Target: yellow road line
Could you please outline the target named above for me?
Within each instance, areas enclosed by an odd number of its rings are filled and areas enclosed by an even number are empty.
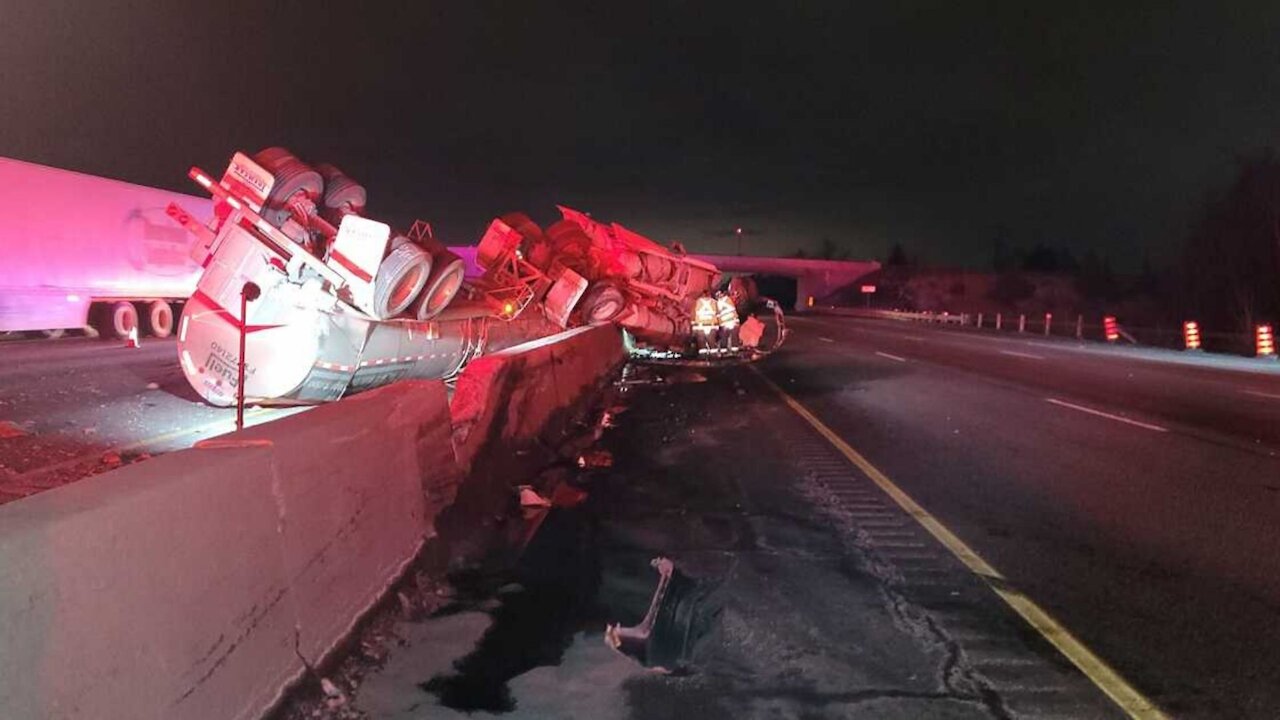
[[[155,445],[188,435],[196,435],[217,429],[226,424],[228,433],[234,429],[234,417],[214,421],[153,436],[122,445],[111,447],[74,457],[55,463],[31,469],[7,479],[6,482],[20,485],[25,482],[68,467],[74,467],[83,463],[94,462],[107,452],[127,452]],[[246,427],[249,420],[259,417],[269,412],[268,408],[258,408],[245,411]]]
[[[229,432],[235,429],[235,417],[213,421],[192,427],[177,430],[136,441],[132,443],[115,448],[115,451],[128,451],[158,444],[187,435],[194,435],[217,429],[226,424]],[[246,428],[249,421],[270,411],[260,407],[255,409],[245,410]]]
[[[896,485],[882,472],[795,399],[766,377],[757,368],[751,367],[765,383],[777,393],[788,406],[804,419],[829,442],[985,583],[1030,625],[1055,647],[1132,718],[1143,720],[1167,720],[1167,716],[1150,700],[1133,687],[1034,601],[1010,585],[1000,573]]]

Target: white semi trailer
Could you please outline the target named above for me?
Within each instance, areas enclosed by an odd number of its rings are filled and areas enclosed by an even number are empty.
[[[190,298],[203,269],[191,258],[192,237],[166,215],[166,206],[175,202],[206,220],[212,213],[211,200],[0,157],[0,333],[37,332],[54,337],[70,329],[93,328],[107,336],[126,337],[134,328],[164,338],[174,331],[175,306]]]

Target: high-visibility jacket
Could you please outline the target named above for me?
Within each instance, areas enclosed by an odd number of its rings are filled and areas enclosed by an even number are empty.
[[[726,295],[722,295],[716,299],[717,313],[717,317],[720,327],[730,329],[737,327],[739,320],[737,311],[731,298]]]
[[[701,296],[696,301],[693,322],[694,329],[699,329],[706,330],[715,328],[717,324],[717,306],[715,300],[709,296]]]

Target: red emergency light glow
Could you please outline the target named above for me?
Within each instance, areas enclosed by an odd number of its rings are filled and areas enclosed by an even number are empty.
[[[1183,323],[1184,337],[1184,345],[1186,350],[1197,350],[1201,349],[1201,340],[1199,327],[1197,321],[1186,321]]]
[[[1117,322],[1115,316],[1104,316],[1103,320],[1105,337],[1107,342],[1116,342],[1119,338],[1119,334]]]
[[[1273,329],[1271,325],[1260,325],[1256,327],[1256,353],[1258,357],[1276,357],[1276,353]]]
[[[815,306],[815,299],[813,296],[809,296],[808,295],[806,305],[811,308]]]

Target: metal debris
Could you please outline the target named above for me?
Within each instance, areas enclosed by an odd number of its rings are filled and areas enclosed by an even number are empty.
[[[605,633],[605,641],[610,647],[643,663],[647,661],[649,645],[653,629],[663,602],[665,601],[675,564],[669,558],[659,557],[652,560],[650,564],[659,572],[659,581],[650,605],[640,625],[626,627],[616,624],[607,625]]]
[[[16,424],[10,421],[0,421],[0,439],[5,438],[21,437],[29,434]]]
[[[578,466],[585,469],[590,468],[605,468],[613,466],[613,456],[609,451],[600,449],[585,451],[578,459]]]
[[[520,503],[523,508],[539,508],[543,509],[551,507],[551,501],[543,497],[530,485],[522,485],[518,487]]]

